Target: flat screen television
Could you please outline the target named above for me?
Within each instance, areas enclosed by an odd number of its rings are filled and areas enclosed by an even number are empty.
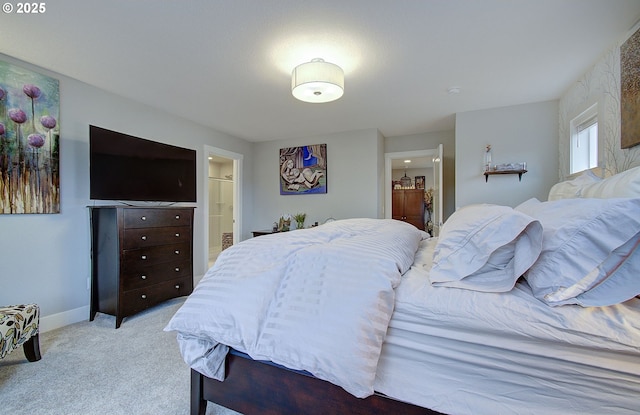
[[[90,167],[90,199],[96,200],[161,202],[196,202],[196,151],[140,138],[90,125],[90,141],[89,145]]]

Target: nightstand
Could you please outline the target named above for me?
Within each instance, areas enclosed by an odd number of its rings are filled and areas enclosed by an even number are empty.
[[[278,233],[278,231],[268,230],[259,230],[257,231],[252,231],[253,237],[254,237],[271,234],[276,233]]]

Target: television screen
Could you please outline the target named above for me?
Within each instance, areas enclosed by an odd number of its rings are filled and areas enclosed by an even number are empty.
[[[175,202],[196,202],[196,151],[136,137],[90,125],[90,199],[97,200]]]

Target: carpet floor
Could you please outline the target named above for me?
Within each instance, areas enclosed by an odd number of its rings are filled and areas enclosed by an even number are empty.
[[[189,415],[190,371],[180,355],[175,332],[163,332],[164,327],[186,298],[180,298],[168,301],[150,309],[125,319],[119,329],[115,330],[115,317],[99,313],[93,322],[85,321],[57,329],[40,335],[41,361],[28,363],[21,348],[17,349],[0,361],[0,413],[18,415],[115,415],[146,414]],[[206,415],[231,415],[237,413],[213,404],[209,403]]]

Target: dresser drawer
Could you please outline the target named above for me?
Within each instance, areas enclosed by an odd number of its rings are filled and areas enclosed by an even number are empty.
[[[193,288],[193,283],[190,277],[168,281],[163,283],[151,285],[151,286],[124,292],[120,301],[121,307],[120,313],[124,316],[127,316],[136,313],[166,300],[177,297],[184,296],[190,294]]]
[[[189,243],[184,243],[180,244],[175,244],[155,246],[146,248],[126,250],[122,251],[122,268],[124,271],[132,269],[140,269],[150,265],[175,261],[178,260],[191,260],[191,247]]]
[[[123,249],[130,249],[141,248],[159,245],[182,243],[190,243],[192,239],[191,232],[191,228],[187,226],[180,227],[169,227],[147,228],[128,228],[124,230]]]
[[[192,275],[192,269],[190,261],[186,260],[179,260],[169,262],[151,265],[139,266],[133,265],[122,271],[122,278],[121,283],[124,291],[144,287],[178,278],[189,277]]]
[[[123,210],[124,224],[124,229],[135,228],[140,228],[174,226],[191,226],[193,210],[189,209],[167,208],[163,209],[151,208],[147,209],[141,208],[129,208]]]

